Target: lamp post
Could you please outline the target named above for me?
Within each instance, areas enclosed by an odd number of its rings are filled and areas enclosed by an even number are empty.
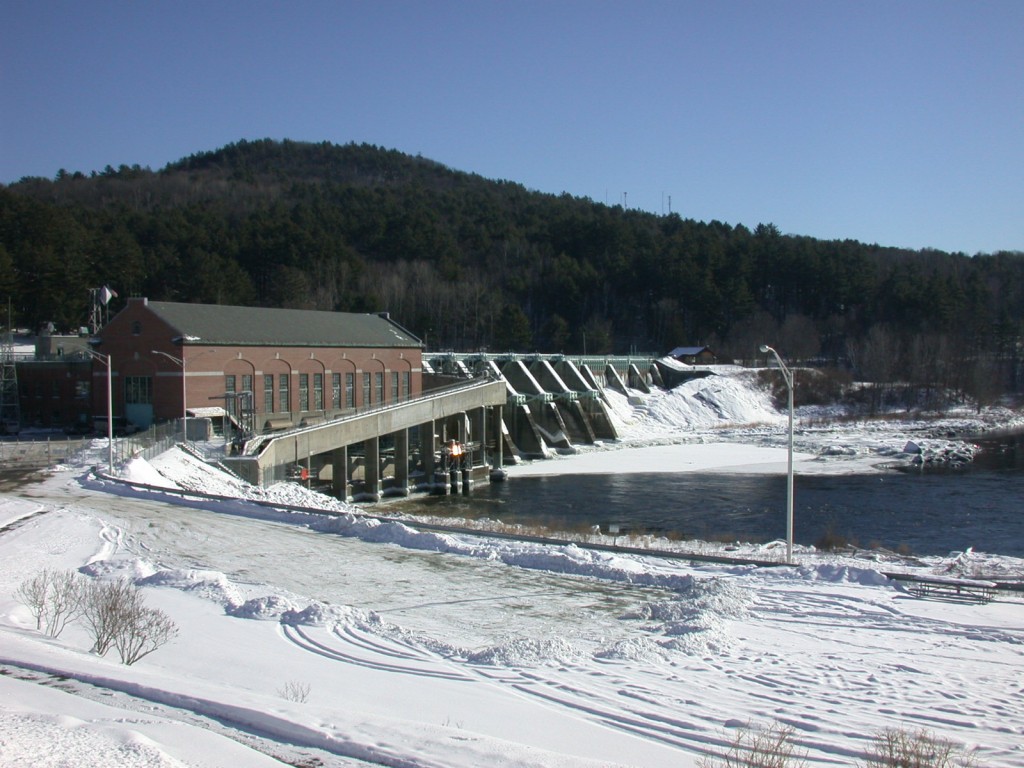
[[[105,363],[107,371],[107,423],[108,445],[108,472],[113,476],[113,424],[112,401],[112,380],[111,357],[109,354],[104,354],[88,349],[82,350],[93,359]]]
[[[788,459],[787,482],[787,551],[786,558],[787,564],[792,564],[793,542],[793,489],[794,485],[793,456],[794,424],[794,386],[793,373],[785,364],[777,351],[769,345],[762,344],[759,350],[763,353],[772,352],[780,368],[787,386],[788,394]]]
[[[165,352],[157,350],[150,350],[154,354],[160,355],[167,358],[181,367],[182,371],[182,439],[184,442],[187,438],[187,413],[186,390],[186,364],[183,353],[182,358],[178,358]]]

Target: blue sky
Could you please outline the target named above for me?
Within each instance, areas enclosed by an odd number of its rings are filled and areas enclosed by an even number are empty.
[[[786,233],[970,253],[1024,249],[1024,1],[973,0],[641,2],[590,0],[304,2],[3,0],[0,22],[0,182],[128,164],[153,167],[245,138],[368,143],[434,159],[453,168],[521,183],[531,189],[751,227],[770,222]]]

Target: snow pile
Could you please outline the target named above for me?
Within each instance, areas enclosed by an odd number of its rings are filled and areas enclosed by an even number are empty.
[[[753,386],[752,374],[745,373],[740,375],[715,375],[686,382],[671,390],[654,392],[647,398],[645,407],[650,421],[675,429],[683,425],[691,429],[705,429],[723,425],[779,424],[782,418],[772,403],[770,393]]]
[[[289,599],[279,595],[267,595],[249,599],[243,602],[229,604],[226,608],[226,613],[232,617],[259,620],[280,621],[282,615],[296,610],[294,603]]]
[[[160,476],[170,481],[178,488],[210,494],[243,498],[251,498],[262,495],[259,490],[187,452],[179,451],[168,451],[149,462],[152,469]],[[126,471],[131,472],[140,465],[143,460],[137,458]],[[129,475],[135,480],[135,474]]]
[[[616,641],[595,654],[595,658],[600,660],[629,662],[649,665],[666,663],[671,658],[671,654],[658,642],[653,638],[644,636],[626,638]]]
[[[881,586],[889,583],[889,579],[878,571],[873,569],[832,563],[824,563],[811,566],[802,566],[794,572],[797,577],[813,581],[823,581],[833,583],[846,583],[859,584],[867,586]]]
[[[309,489],[295,482],[280,482],[265,488],[253,486],[186,451],[173,449],[149,461],[139,458],[134,459],[123,468],[122,476],[134,482],[161,487],[167,487],[226,497],[263,501],[290,506],[309,507],[342,512],[352,510],[352,506],[342,501]]]
[[[574,664],[583,660],[578,649],[561,637],[544,638],[515,637],[499,644],[469,653],[466,658],[469,663],[490,666],[513,667],[545,665],[557,665]]]
[[[300,626],[331,627],[344,619],[348,612],[347,608],[329,605],[319,602],[315,602],[302,609],[293,609],[284,611],[280,617],[280,622],[287,625]]]
[[[622,618],[640,620],[645,630],[664,638],[652,641],[664,651],[675,651],[690,655],[701,655],[724,652],[734,644],[727,627],[728,620],[744,618],[752,598],[747,588],[736,583],[717,577],[708,579],[693,580],[687,589],[681,590],[679,596],[671,600],[644,603],[635,611]],[[616,647],[614,652],[621,653],[623,649]],[[627,652],[634,652],[634,648],[626,647]]]
[[[199,569],[177,569],[172,568],[156,570],[151,576],[135,580],[138,586],[154,586],[174,588],[194,593],[220,604],[229,605],[239,602],[242,598],[241,590],[222,573],[216,571]]]
[[[149,561],[140,558],[114,559],[97,559],[78,569],[82,573],[92,577],[111,580],[123,578],[133,581],[150,577],[156,572],[156,568]]]
[[[135,457],[126,462],[121,471],[122,476],[140,484],[173,489],[180,489],[181,487],[149,462],[141,457]]]

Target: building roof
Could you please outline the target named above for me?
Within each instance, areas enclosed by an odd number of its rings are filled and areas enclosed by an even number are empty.
[[[711,352],[707,346],[679,346],[667,354],[670,357],[676,358],[688,356],[695,356],[705,351]]]
[[[203,344],[249,346],[371,347],[421,347],[423,342],[383,314],[365,314],[289,309],[230,306],[149,301],[146,307],[180,334],[183,344]]]

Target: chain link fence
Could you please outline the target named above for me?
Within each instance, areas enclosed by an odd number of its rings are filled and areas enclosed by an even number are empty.
[[[54,437],[48,436],[34,439],[22,437],[0,439],[0,468],[27,469],[52,467],[65,462],[72,455],[89,446],[91,440],[75,437]]]
[[[180,420],[152,426],[147,430],[114,439],[114,458],[115,464],[120,464],[137,457],[149,460],[168,450],[176,444],[183,441],[183,435]]]
[[[0,439],[0,468],[23,469],[39,469],[53,467],[67,462],[68,458],[87,448],[102,445],[102,459],[98,459],[98,463],[106,464],[108,455],[107,438],[103,436],[84,437],[22,436]],[[154,426],[145,431],[114,438],[111,453],[115,465],[123,463],[133,458],[140,457],[149,460],[171,448],[183,438],[180,421],[176,421]]]

